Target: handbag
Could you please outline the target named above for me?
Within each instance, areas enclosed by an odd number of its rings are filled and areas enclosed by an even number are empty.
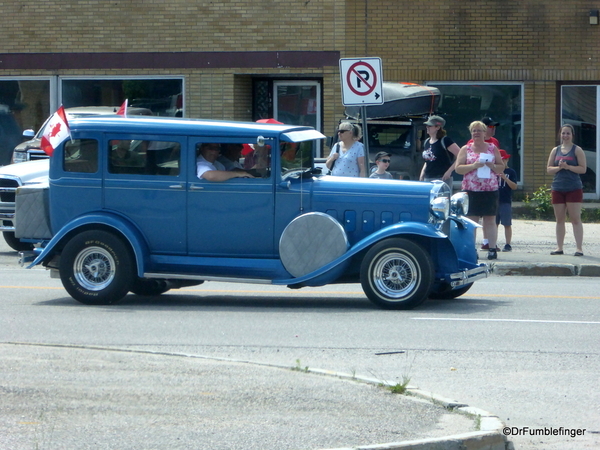
[[[328,174],[331,175],[332,175],[333,171],[333,169],[337,160],[337,159],[333,161],[331,165],[331,169],[330,169]],[[339,154],[339,142],[337,142],[334,147],[336,149],[335,152]]]

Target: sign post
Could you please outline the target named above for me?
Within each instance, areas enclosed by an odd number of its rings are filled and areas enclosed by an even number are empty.
[[[369,150],[368,135],[366,115],[366,106],[371,105],[384,104],[384,99],[382,85],[383,81],[382,76],[382,64],[380,58],[363,58],[357,59],[343,58],[339,61],[342,91],[342,102],[344,106],[361,106],[361,116],[364,139],[363,143],[365,147],[366,155],[366,164],[368,169]]]

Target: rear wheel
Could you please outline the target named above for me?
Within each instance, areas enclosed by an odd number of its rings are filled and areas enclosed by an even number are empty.
[[[6,242],[13,250],[18,251],[28,251],[33,249],[33,245],[30,243],[21,242],[17,237],[16,239],[14,232],[3,232],[3,236]]]
[[[370,249],[363,260],[360,273],[363,290],[369,299],[381,307],[389,309],[411,309],[419,305],[427,299],[434,279],[434,269],[432,261],[427,252],[419,245],[409,240],[402,238],[391,238],[380,242]]]
[[[170,290],[170,288],[168,284],[165,280],[153,279],[137,278],[134,282],[130,292],[140,296],[155,296],[160,295]]]
[[[131,288],[134,278],[134,267],[133,258],[128,247],[120,238],[109,232],[96,230],[90,230],[77,235],[69,241],[62,252],[59,265],[62,284],[70,295],[76,300],[84,304],[99,305],[112,304],[122,299]]]

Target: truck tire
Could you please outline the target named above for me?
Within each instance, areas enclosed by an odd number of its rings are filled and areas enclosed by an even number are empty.
[[[132,254],[128,246],[117,236],[109,232],[96,230],[89,230],[76,235],[67,243],[62,252],[59,265],[60,276],[63,286],[74,299],[82,303],[92,305],[108,305],[119,301],[125,296],[132,286],[135,274]]]
[[[5,240],[9,247],[16,251],[28,251],[33,249],[33,245],[30,243],[21,242],[17,237],[16,239],[14,232],[10,232],[6,231],[8,232],[3,232],[3,236]]]
[[[360,274],[361,282],[364,292],[370,300],[379,306],[386,309],[412,309],[419,305],[428,298],[434,279],[434,266],[428,253],[419,245],[405,238],[390,238],[375,244],[367,253],[362,262]]]

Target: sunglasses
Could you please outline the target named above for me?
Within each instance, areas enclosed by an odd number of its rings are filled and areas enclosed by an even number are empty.
[[[381,162],[385,163],[389,163],[392,161],[389,159],[380,159]]]
[[[349,130],[338,130],[337,133],[344,133],[348,131],[351,131]]]

